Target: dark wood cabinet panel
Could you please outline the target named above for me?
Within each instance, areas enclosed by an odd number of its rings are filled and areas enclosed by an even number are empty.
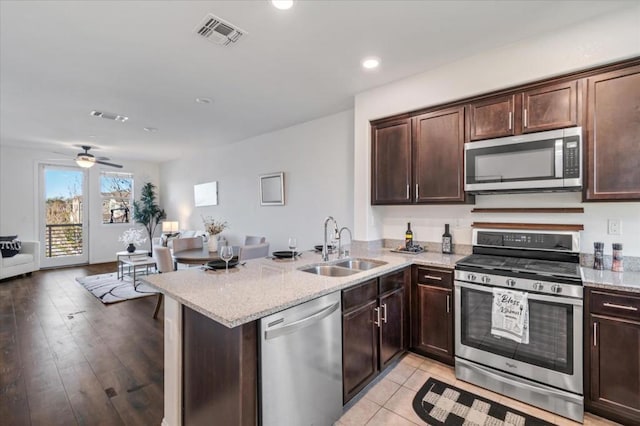
[[[372,163],[371,204],[411,204],[411,118],[405,118],[372,126]]]
[[[470,140],[479,140],[500,137],[510,136],[515,134],[515,95],[511,94],[471,103],[469,106],[469,136]]]
[[[414,117],[413,150],[414,198],[417,203],[450,202],[465,202],[464,191],[463,155],[464,151],[464,107],[457,107],[425,114]]]
[[[453,336],[452,297],[452,291],[440,288],[422,285],[417,285],[417,309],[416,313],[419,319],[419,325],[415,334],[416,340],[413,346],[420,349],[425,353],[450,364],[453,364]]]
[[[258,380],[257,337],[257,324],[253,322],[230,329],[185,306],[183,312],[183,424],[188,425],[210,425],[213,418],[221,424],[248,425],[256,425],[258,420],[257,415],[258,400],[257,391]]]
[[[398,354],[402,353],[407,349],[407,345],[405,341],[405,320],[406,316],[404,298],[405,292],[403,287],[392,292],[386,294],[380,297],[379,305],[381,310],[380,345],[380,370],[384,369]]]
[[[348,289],[343,290],[343,403],[347,403],[394,360],[408,349],[409,329],[408,303],[409,289],[409,267],[401,271],[391,273]],[[372,289],[376,289],[372,299]]]
[[[413,275],[411,303],[411,321],[412,325],[411,338],[411,346],[412,350],[423,355],[431,357],[443,362],[453,365],[454,361],[453,318],[453,273],[444,269],[413,266]],[[430,284],[426,285],[420,282],[429,282],[434,281],[435,285]]]
[[[622,200],[640,200],[640,65],[587,78],[587,119],[586,144],[587,163],[585,201]]]
[[[588,290],[586,300],[588,308],[585,324],[585,403],[588,410],[624,424],[640,424],[640,321],[628,319],[640,300],[637,295],[617,292],[613,293],[596,290]]]
[[[343,399],[346,403],[377,375],[378,367],[379,328],[375,323],[377,319],[377,300],[374,300],[347,314],[343,314]]]
[[[523,133],[542,131],[574,126],[576,126],[578,117],[577,104],[577,81],[571,81],[565,83],[547,86],[541,88],[525,91],[522,95],[522,128]]]

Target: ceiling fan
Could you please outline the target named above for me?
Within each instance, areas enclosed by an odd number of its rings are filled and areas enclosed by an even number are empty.
[[[81,147],[84,151],[77,154],[75,160],[77,165],[83,168],[92,168],[95,164],[99,164],[118,168],[122,168],[124,166],[117,164],[108,162],[109,159],[105,157],[96,157],[88,152],[92,147],[87,145],[82,145]]]

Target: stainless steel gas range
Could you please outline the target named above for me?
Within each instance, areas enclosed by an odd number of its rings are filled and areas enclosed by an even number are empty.
[[[541,408],[581,422],[583,418],[583,291],[579,258],[579,236],[578,232],[517,230],[473,229],[473,254],[459,261],[455,268],[455,363],[456,377]],[[492,323],[495,319],[495,293],[507,293],[527,298],[527,338],[520,342],[492,333]]]

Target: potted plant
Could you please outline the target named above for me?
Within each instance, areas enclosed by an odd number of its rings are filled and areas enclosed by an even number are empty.
[[[155,189],[155,185],[149,182],[148,182],[143,185],[140,200],[133,202],[134,207],[133,218],[135,222],[143,225],[147,231],[150,243],[150,251],[149,255],[151,255],[153,241],[152,239],[156,229],[161,220],[166,218],[165,210],[160,208],[156,201]]]
[[[208,245],[209,243],[209,251],[217,251],[218,236],[224,229],[228,228],[228,224],[226,221],[218,220],[214,218],[210,217],[202,217],[205,229],[209,236]]]
[[[128,253],[134,253],[137,247],[138,247],[146,241],[146,238],[143,237],[141,229],[129,228],[120,236],[118,240],[124,244]]]

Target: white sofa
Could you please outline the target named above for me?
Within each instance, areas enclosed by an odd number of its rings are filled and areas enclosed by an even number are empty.
[[[40,262],[39,249],[40,243],[36,241],[22,241],[22,247],[20,253],[12,257],[5,258],[0,254],[0,279],[2,279],[32,272],[40,269]]]

